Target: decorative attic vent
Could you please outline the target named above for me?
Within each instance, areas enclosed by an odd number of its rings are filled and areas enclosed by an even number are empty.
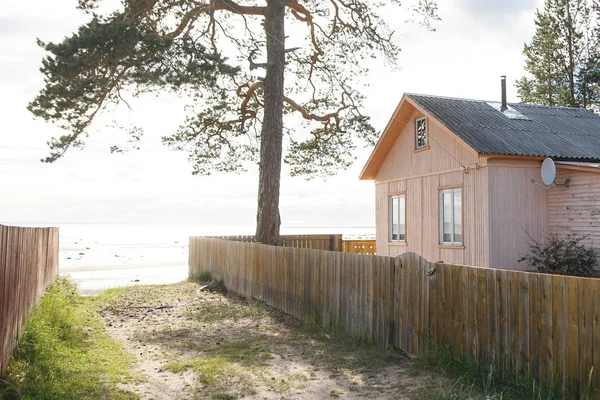
[[[506,110],[502,111],[502,103],[500,102],[486,102],[489,106],[494,108],[496,110],[501,113],[505,116],[510,119],[521,120],[531,120],[513,108],[509,105],[508,105]]]

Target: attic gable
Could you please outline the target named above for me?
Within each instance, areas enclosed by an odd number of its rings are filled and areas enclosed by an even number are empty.
[[[403,132],[407,131],[407,126],[415,123],[414,115],[427,117],[428,124],[433,127],[441,127],[444,125],[412,100],[406,93],[391,118],[360,175],[360,180],[375,180],[383,166],[389,163],[388,157],[394,148],[401,145],[398,141]],[[461,153],[467,152],[470,153],[468,159],[477,159],[477,152],[468,146],[464,141],[444,127],[444,134],[451,136],[450,140],[456,143],[461,149]],[[432,150],[426,150],[427,154],[436,153],[441,149],[443,153],[441,157],[451,157],[442,145],[432,140],[429,144],[428,148],[432,146]],[[410,147],[409,154],[415,150],[413,144],[407,144],[406,141],[402,146]],[[462,166],[459,162],[454,161],[454,168]],[[408,129],[413,136],[414,130]],[[395,153],[395,158],[399,155]],[[423,158],[427,158],[424,153]]]

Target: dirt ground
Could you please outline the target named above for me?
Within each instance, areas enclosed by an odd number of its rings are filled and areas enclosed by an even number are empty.
[[[411,372],[412,360],[397,351],[377,348],[367,344],[342,339],[333,332],[325,332],[309,321],[299,321],[257,302],[244,300],[236,296],[210,292],[194,282],[165,286],[140,286],[116,291],[104,304],[101,313],[107,324],[109,334],[124,346],[125,350],[135,356],[137,379],[122,388],[135,392],[143,399],[328,399],[332,398],[355,399],[422,399],[431,397],[448,382],[440,376]]]

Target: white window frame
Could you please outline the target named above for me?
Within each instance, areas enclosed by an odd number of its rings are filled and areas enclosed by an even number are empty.
[[[415,150],[427,148],[429,144],[428,123],[427,119],[426,117],[423,117],[415,119]],[[420,121],[425,121],[425,144],[419,146],[418,139],[418,132],[417,127]]]
[[[463,198],[462,187],[458,187],[454,188],[440,189],[439,200],[440,206],[439,211],[440,245],[445,246],[463,246],[464,238],[464,227],[463,208],[464,202]],[[452,223],[451,241],[448,242],[444,241],[444,194],[449,194],[447,193],[452,193],[451,199],[452,198],[452,212],[451,225]],[[461,196],[460,221],[461,219],[461,241],[455,241],[455,228],[456,227],[455,220],[455,216],[454,193],[460,192]]]
[[[389,196],[388,203],[388,223],[389,235],[388,239],[390,243],[406,243],[406,225],[407,227],[406,218],[406,196],[403,192],[399,194],[394,194]],[[393,200],[395,198],[404,198],[404,208],[403,212],[404,218],[404,239],[392,239],[393,231],[393,212],[392,214]],[[399,206],[398,215],[400,217],[401,211]],[[398,225],[400,226],[400,221],[398,221]],[[401,205],[400,201],[398,204]]]

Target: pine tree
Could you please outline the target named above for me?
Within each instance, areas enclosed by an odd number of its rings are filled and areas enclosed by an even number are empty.
[[[523,53],[525,57],[528,76],[520,78],[516,84],[521,101],[541,104],[577,107],[590,107],[598,100],[595,87],[599,84],[595,76],[598,52],[597,15],[593,10],[589,0],[546,0],[544,10],[537,12],[535,22],[536,30],[530,44],[525,44]]]
[[[565,99],[560,97],[566,90],[566,84],[560,64],[561,50],[554,21],[546,12],[537,11],[536,16],[536,31],[531,44],[525,44],[523,53],[526,58],[526,70],[533,78],[522,77],[517,83],[518,93],[522,102],[551,105],[562,105]]]
[[[356,138],[372,144],[377,134],[362,110],[363,99],[357,83],[367,71],[364,60],[383,57],[394,66],[399,52],[392,31],[380,15],[380,6],[400,5],[400,1],[337,0],[123,0],[123,9],[102,17],[94,12],[100,0],[79,0],[79,7],[90,14],[92,20],[59,44],[39,42],[49,54],[44,60],[41,68],[46,85],[28,107],[34,115],[55,123],[67,130],[66,134],[49,142],[51,153],[44,161],[53,163],[71,147],[81,146],[91,123],[107,104],[123,102],[122,94],[129,89],[135,94],[148,91],[173,91],[190,100],[193,111],[174,135],[163,137],[164,143],[171,148],[188,151],[196,174],[208,174],[214,171],[243,171],[249,161],[259,164],[259,186],[256,236],[258,241],[269,244],[280,243],[279,193],[284,141],[283,114],[287,113],[301,116],[305,122],[304,134],[297,131],[288,138],[289,146],[285,159],[293,174],[328,175],[351,164]],[[436,0],[416,0],[415,6],[410,8],[428,29],[437,16]],[[290,27],[295,47],[287,48],[288,34]],[[132,139],[139,139],[140,131],[136,128]]]

